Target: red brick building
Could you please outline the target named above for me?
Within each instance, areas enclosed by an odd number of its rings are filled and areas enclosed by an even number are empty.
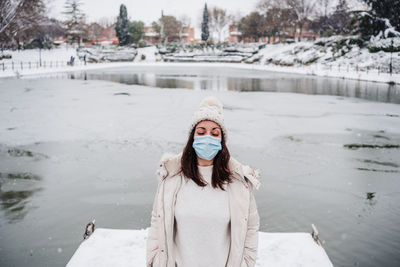
[[[193,43],[194,41],[194,28],[186,26],[184,27],[183,28],[181,35],[180,33],[180,38],[183,43],[188,44]]]
[[[168,43],[174,42],[178,42],[186,44],[189,44],[194,42],[194,28],[186,26],[185,25],[182,29],[181,33],[179,33],[175,36],[171,36],[166,38],[165,42]],[[147,45],[151,45],[160,44],[162,40],[161,39],[160,33],[159,33],[151,26],[145,26],[144,29],[144,39]]]
[[[257,42],[270,43],[283,42],[289,39],[296,39],[297,41],[300,36],[302,41],[313,41],[321,36],[317,33],[313,32],[309,27],[309,23],[305,23],[302,29],[301,37],[299,31],[295,31],[293,27],[282,29],[282,31],[274,36],[264,36],[259,38],[247,37],[243,37],[241,33],[236,25],[230,25],[229,30],[228,43],[252,43]]]
[[[161,41],[160,34],[157,32],[155,30],[152,26],[145,26],[144,29],[144,39],[147,45],[152,45],[156,44],[161,43]]]
[[[242,42],[242,34],[238,29],[237,25],[229,25],[229,30],[228,43],[238,43]]]

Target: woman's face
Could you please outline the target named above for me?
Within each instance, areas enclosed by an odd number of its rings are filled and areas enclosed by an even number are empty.
[[[196,125],[195,130],[194,136],[200,136],[209,135],[217,138],[221,138],[222,137],[222,133],[221,129],[219,125],[213,121],[207,120],[205,120],[200,122]]]

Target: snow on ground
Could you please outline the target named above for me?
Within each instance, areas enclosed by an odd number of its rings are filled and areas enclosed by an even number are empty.
[[[153,62],[160,61],[161,59],[160,55],[158,53],[158,49],[154,46],[149,47],[139,48],[137,49],[138,53],[134,61],[135,62]],[[145,57],[145,59],[142,59],[142,55],[146,56]]]
[[[234,63],[246,62],[251,63],[255,61],[249,59],[260,50],[259,49],[260,44],[257,43],[253,44],[246,44],[245,46],[239,45],[215,47],[210,47],[196,48],[190,47],[180,46],[176,48],[177,52],[172,52],[167,49],[169,48],[160,48],[160,53],[163,53],[162,57],[165,62],[216,62],[223,63],[221,62]]]
[[[145,247],[148,228],[139,230],[133,230],[111,229],[98,228],[87,240],[83,241],[67,265],[67,267],[100,267],[117,266],[121,267],[136,266],[145,266],[145,260],[146,256]],[[259,232],[259,249],[256,262],[257,267],[271,266],[288,267],[333,267],[323,248],[316,244],[309,233],[271,233]]]
[[[225,107],[225,116],[231,137],[229,141],[237,144],[246,143],[249,147],[265,147],[274,137],[302,133],[347,133],[346,129],[355,127],[375,131],[377,126],[388,132],[400,133],[400,125],[396,116],[400,115],[400,105],[372,102],[360,99],[320,95],[310,95],[270,92],[197,91],[182,89],[165,89],[100,81],[41,79],[0,79],[0,143],[10,145],[21,145],[44,141],[89,140],[110,140],[121,142],[128,140],[140,140],[145,136],[157,143],[171,142],[179,144],[186,139],[186,128],[191,116],[203,97],[212,94],[220,98]],[[384,114],[395,114],[390,117]],[[326,120],[326,114],[331,118]],[[242,126],[246,121],[246,128]],[[253,140],[248,145],[248,140]],[[303,125],[300,129],[297,125]]]
[[[80,59],[87,62],[92,63],[92,62],[96,63],[103,62],[132,62],[135,58],[137,54],[137,50],[133,47],[115,46],[108,47],[85,47],[79,48],[77,53]]]
[[[369,52],[368,47],[376,49],[387,48],[387,42],[379,41],[368,43],[365,48],[360,48],[357,43],[361,41],[356,37],[339,37],[335,36],[334,38],[322,38],[313,43],[307,42],[294,43],[289,45],[284,44],[268,45],[258,53],[262,55],[261,62],[262,65],[267,64],[273,65],[306,68],[324,67],[328,69],[341,67],[341,72],[356,71],[366,72],[370,70],[381,70],[379,71],[389,73],[389,64],[392,56],[393,73],[400,73],[400,53],[396,52],[392,53],[388,52],[380,51],[373,53]],[[395,47],[400,42],[400,38],[394,38]]]
[[[49,62],[51,61],[56,62],[54,61],[63,62],[65,65],[67,61],[69,61],[71,56],[75,56],[75,62],[79,62],[79,58],[78,58],[76,49],[71,46],[62,47],[53,49],[33,49],[16,51],[10,50],[6,50],[2,53],[6,55],[12,55],[12,59],[6,59],[0,60],[0,73],[2,70],[2,64],[3,62],[7,64],[14,61],[17,66],[21,62],[31,62],[32,64],[40,61],[40,56],[42,59],[42,63],[45,61]]]
[[[372,70],[368,72],[364,72],[353,70],[346,71],[346,70],[338,66],[330,67],[319,65],[296,67],[269,65],[263,65],[239,63],[193,63],[157,62],[150,62],[145,61],[141,62],[126,62],[96,63],[84,65],[57,67],[50,68],[28,69],[13,71],[1,71],[1,63],[0,66],[0,78],[9,77],[19,77],[44,74],[62,72],[66,72],[97,69],[119,67],[124,67],[145,65],[150,66],[196,66],[219,67],[229,67],[243,69],[251,69],[289,73],[296,73],[300,74],[342,78],[368,81],[383,82],[387,83],[390,82],[400,84],[400,74],[395,74],[391,75],[387,73],[381,73],[376,70]]]

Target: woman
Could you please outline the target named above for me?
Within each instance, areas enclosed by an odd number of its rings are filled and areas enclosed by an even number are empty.
[[[222,104],[214,97],[208,97],[201,102],[200,108],[194,115],[190,124],[188,141],[182,153],[175,155],[163,155],[157,170],[158,184],[157,191],[154,201],[151,220],[151,226],[148,233],[146,255],[146,267],[254,267],[256,261],[258,245],[259,216],[252,188],[258,189],[260,185],[259,178],[259,171],[241,164],[231,157],[226,146],[227,132],[222,113]]]

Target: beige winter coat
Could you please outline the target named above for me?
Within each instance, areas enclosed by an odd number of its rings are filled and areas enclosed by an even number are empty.
[[[255,267],[258,245],[259,216],[253,192],[253,188],[258,189],[260,185],[259,178],[259,171],[246,166],[231,158],[229,166],[233,174],[233,182],[227,185],[229,200],[231,219],[231,246],[226,267]],[[146,267],[175,267],[174,253],[172,253],[173,246],[174,226],[174,212],[176,196],[184,178],[180,173],[179,175],[181,154],[176,155],[164,155],[161,160],[157,169],[158,185],[156,195],[154,199],[151,221],[151,226],[149,229],[146,247]]]

